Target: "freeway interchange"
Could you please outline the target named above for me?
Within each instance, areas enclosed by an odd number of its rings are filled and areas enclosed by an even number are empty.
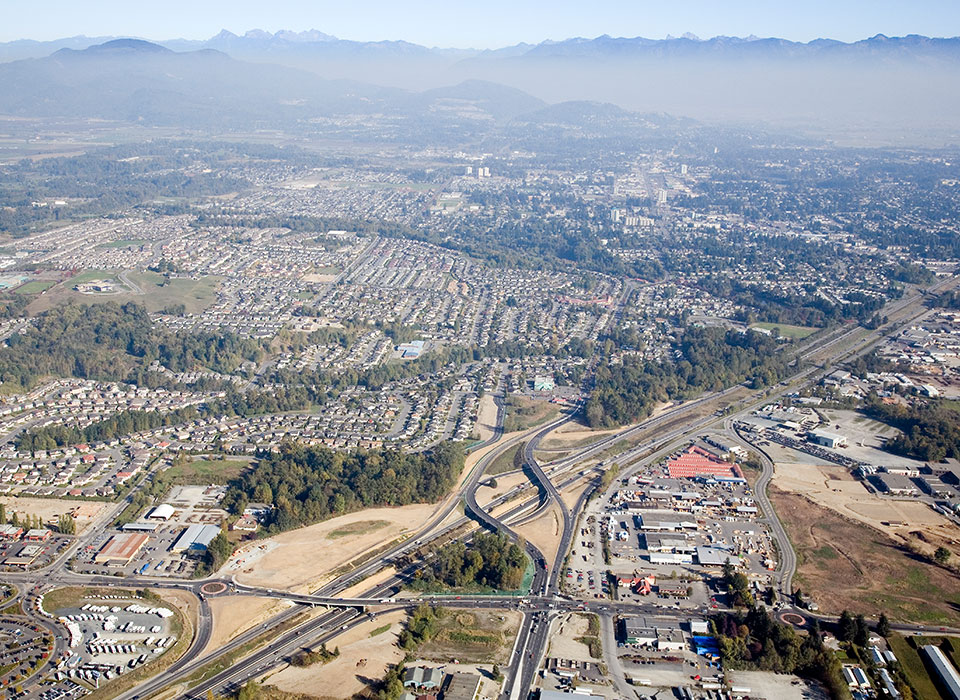
[[[760,456],[762,472],[754,492],[778,550],[776,585],[784,600],[791,600],[796,554],[765,493],[774,470],[770,457],[735,430],[736,419],[759,405],[821,378],[835,363],[867,353],[882,337],[917,316],[923,297],[918,293],[889,304],[884,313],[893,320],[873,331],[844,326],[819,335],[801,346],[793,375],[772,391],[754,393],[725,412],[703,410],[744,388],[739,386],[706,395],[600,439],[545,466],[534,456],[542,439],[577,416],[577,408],[540,427],[503,439],[503,397],[496,396],[497,416],[495,433],[478,447],[490,448],[421,530],[307,595],[243,585],[225,577],[183,582],[139,576],[126,578],[81,575],[67,569],[67,561],[79,548],[94,540],[127,502],[118,503],[98,527],[91,528],[49,566],[40,571],[8,576],[25,611],[35,614],[37,597],[46,591],[68,585],[170,588],[191,591],[201,600],[194,638],[183,656],[165,670],[116,698],[123,700],[141,700],[167,690],[166,696],[192,699],[230,692],[281,664],[302,647],[330,641],[367,620],[435,600],[454,608],[491,608],[520,610],[522,619],[509,666],[504,669],[503,700],[528,697],[546,649],[552,618],[563,612],[586,611],[599,614],[604,630],[610,630],[617,615],[664,616],[660,605],[571,598],[560,589],[560,576],[587,499],[597,494],[604,468],[616,463],[622,467],[621,478],[707,429],[722,430],[729,438]],[[515,528],[555,505],[560,509],[562,529],[556,555],[550,560],[534,543],[523,541],[536,570],[528,596],[395,597],[419,566],[407,560],[426,543],[467,536],[476,525],[520,540]],[[288,600],[300,604],[241,634],[211,653],[202,653],[210,641],[213,621],[208,600],[213,591],[222,596],[255,596]],[[522,441],[523,470],[537,488],[537,494],[506,494],[480,505],[475,494],[491,464]],[[397,566],[396,574],[355,597],[343,597],[343,592],[389,566]],[[559,491],[579,482],[588,485],[571,508],[566,505]],[[227,667],[190,684],[186,682],[222,659]],[[303,605],[327,610],[304,621],[297,616]],[[897,625],[902,631],[923,631],[923,625]],[[57,638],[54,658],[66,649],[64,639]],[[786,604],[783,609],[810,617],[811,613]],[[465,515],[449,518],[462,502]],[[587,469],[582,466],[589,460],[601,460]],[[821,364],[808,364],[812,359],[827,357]],[[37,618],[46,628],[51,626],[49,619]],[[687,612],[707,615],[706,609]]]

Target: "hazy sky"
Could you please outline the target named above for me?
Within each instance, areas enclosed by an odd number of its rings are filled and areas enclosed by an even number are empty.
[[[342,38],[361,40],[402,39],[426,45],[485,48],[577,36],[592,37],[603,34],[657,38],[691,32],[705,39],[719,34],[773,36],[806,41],[820,36],[850,41],[881,33],[889,35],[922,34],[933,36],[960,36],[960,0],[347,0],[53,0],[0,0],[0,41],[22,38],[45,40],[83,34],[90,36],[119,35],[153,39],[206,38],[224,28],[239,34],[252,28],[301,30],[314,28]]]

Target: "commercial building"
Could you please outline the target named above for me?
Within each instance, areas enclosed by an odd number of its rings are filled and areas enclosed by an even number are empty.
[[[136,533],[124,533],[112,536],[95,556],[95,562],[124,565],[131,561],[149,539],[146,534]]]
[[[0,524],[0,539],[15,540],[20,538],[23,533],[23,528],[10,524]]]
[[[207,524],[194,524],[185,529],[171,547],[171,551],[175,552],[194,551],[204,551],[212,540],[222,531],[219,526]]]
[[[546,392],[553,391],[555,387],[555,383],[553,377],[549,376],[536,376],[533,381],[534,392]]]
[[[626,618],[623,622],[623,635],[625,643],[640,646],[652,646],[656,644],[657,640],[657,633],[656,629],[645,625],[642,620],[634,618]]]
[[[15,555],[5,558],[4,563],[5,565],[25,568],[31,565],[42,552],[43,548],[38,545],[25,545]]]
[[[480,688],[482,679],[479,675],[464,673],[456,673],[449,676],[443,694],[444,700],[476,700],[479,696]]]
[[[883,491],[891,495],[902,496],[920,496],[920,491],[916,484],[908,477],[902,474],[884,473],[880,473],[875,475],[871,478],[879,487]]]
[[[738,557],[725,550],[714,547],[698,546],[696,549],[696,557],[699,564],[703,566],[714,567],[722,567],[728,561],[735,565],[738,561]]]
[[[443,672],[437,668],[415,667],[404,669],[402,681],[405,688],[412,688],[428,690],[435,689],[439,689],[443,679]]]

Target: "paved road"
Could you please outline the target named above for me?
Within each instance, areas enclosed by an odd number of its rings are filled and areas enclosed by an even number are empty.
[[[247,632],[204,659],[196,658],[209,639],[210,625],[209,609],[198,588],[205,582],[154,581],[140,578],[130,580],[82,576],[62,569],[66,554],[44,571],[9,577],[25,585],[43,582],[58,585],[66,583],[175,587],[197,592],[202,601],[198,634],[186,656],[166,672],[119,698],[129,700],[153,692],[171,681],[182,679],[207,662],[254,640],[265,631],[291,619],[296,613],[295,609],[277,616],[261,627]],[[607,618],[614,612],[609,601],[578,602],[549,595],[532,597],[525,603],[512,599],[495,597],[444,599],[444,604],[453,607],[524,607],[526,615],[517,646],[518,662],[510,667],[506,686],[510,693],[524,698],[534,678],[549,632],[549,615],[556,611],[589,610]],[[491,518],[476,502],[474,493],[486,467],[516,441],[510,440],[484,457],[469,476],[460,491],[450,497],[435,517],[417,536],[316,591],[317,600],[343,604],[376,605],[383,594],[393,590],[395,579],[376,587],[354,601],[343,601],[336,594],[391,562],[393,558],[419,545],[419,539],[432,537],[463,496],[470,511],[489,526],[510,532],[504,518]],[[198,688],[190,690],[191,698],[204,694],[206,689],[230,688],[275,663],[287,652],[308,641],[335,637],[342,629],[363,621],[360,609],[340,607],[286,633],[262,649]],[[736,387],[706,397],[603,439],[549,468],[554,476],[636,434],[677,419],[695,407],[740,388]],[[614,459],[628,460],[694,433],[720,420],[710,416],[653,438],[648,443],[628,449]],[[887,316],[901,315],[889,325],[868,335],[842,357],[865,352],[895,324],[912,319],[919,298],[915,295],[886,306]],[[824,352],[863,330],[853,326],[827,333],[807,345],[801,355],[803,360]],[[552,567],[550,579],[546,575],[546,562],[534,547],[532,552],[538,564],[533,592],[554,592],[566,547],[562,547]],[[787,553],[792,551],[771,507],[769,515],[777,537],[784,540],[781,588],[789,589],[793,566]],[[529,466],[547,493],[546,504],[559,499],[556,487],[531,455]],[[663,612],[658,606],[617,604],[616,610],[625,614],[654,615]],[[895,629],[907,632],[930,632],[943,630],[919,625],[894,625]],[[565,533],[583,507],[585,495],[571,512],[565,515]],[[818,378],[816,368],[799,369],[793,380]],[[491,443],[501,438],[502,402],[498,404],[498,429]],[[567,415],[537,433],[540,437],[571,417]],[[99,533],[97,528],[78,540],[71,551]],[[932,287],[930,293],[957,281],[952,278]],[[520,513],[531,504],[525,502],[510,510],[512,514]],[[829,616],[816,616],[820,620],[829,621]],[[789,605],[781,610],[796,610]]]

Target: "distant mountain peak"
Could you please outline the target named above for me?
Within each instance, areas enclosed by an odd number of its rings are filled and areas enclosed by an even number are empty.
[[[89,47],[86,51],[113,51],[118,50],[131,51],[129,50],[147,53],[171,53],[170,49],[155,43],[139,39],[131,38],[122,38],[109,41]]]
[[[314,29],[297,32],[290,30],[280,30],[273,35],[274,38],[294,43],[325,42],[330,41],[338,41],[337,37]]]
[[[164,46],[140,39],[127,38],[109,40],[99,44],[95,44],[81,50],[66,48],[57,51],[55,55],[73,54],[86,55],[121,53],[129,54],[133,53],[145,55],[171,54],[175,53]]]

